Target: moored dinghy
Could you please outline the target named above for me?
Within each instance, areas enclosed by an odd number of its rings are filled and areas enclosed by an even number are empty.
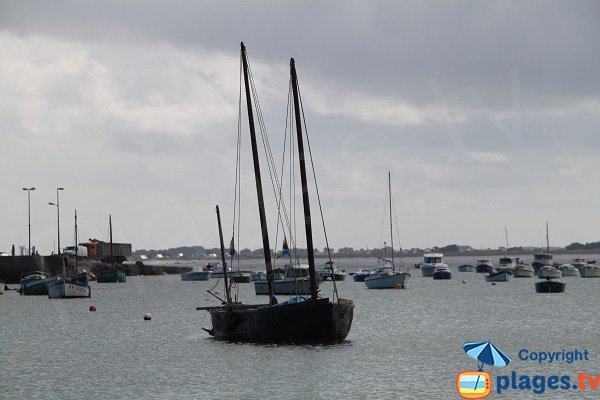
[[[485,280],[488,282],[508,282],[511,274],[509,271],[505,270],[501,271],[494,271],[485,276]]]
[[[537,293],[564,293],[566,285],[564,282],[554,281],[549,278],[545,280],[540,282],[535,283],[535,288]]]

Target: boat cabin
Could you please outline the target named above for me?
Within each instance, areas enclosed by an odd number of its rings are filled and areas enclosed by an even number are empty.
[[[308,278],[309,276],[309,269],[308,265],[301,264],[299,265],[288,265],[290,264],[286,265],[285,266],[284,272],[285,278]]]
[[[428,254],[424,254],[424,263],[427,264],[439,264],[443,263],[443,254],[441,253],[426,253]]]

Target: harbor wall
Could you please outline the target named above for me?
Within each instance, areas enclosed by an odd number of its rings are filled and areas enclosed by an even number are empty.
[[[66,263],[65,257],[60,255],[50,256],[30,255],[32,256],[6,256],[0,257],[0,279],[7,284],[18,284],[23,275],[35,271],[42,271],[52,275],[63,275]]]

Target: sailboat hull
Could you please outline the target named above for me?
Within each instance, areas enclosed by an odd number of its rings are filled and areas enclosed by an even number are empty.
[[[119,282],[122,283],[126,282],[126,274],[122,271],[114,269],[103,271],[97,274],[97,283],[115,283]]]
[[[354,306],[350,301],[342,300],[338,303],[333,303],[326,299],[310,300],[294,303],[289,303],[267,306],[269,305],[216,307],[209,310],[211,317],[213,328],[209,333],[217,339],[235,342],[307,344],[331,344],[343,342],[348,334],[352,323]]]

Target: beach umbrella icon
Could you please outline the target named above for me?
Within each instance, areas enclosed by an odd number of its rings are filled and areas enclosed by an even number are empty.
[[[482,371],[483,365],[487,364],[495,366],[507,366],[510,362],[510,358],[489,341],[484,342],[470,342],[464,343],[463,348],[466,353],[471,357],[481,362],[478,366],[479,370]]]

